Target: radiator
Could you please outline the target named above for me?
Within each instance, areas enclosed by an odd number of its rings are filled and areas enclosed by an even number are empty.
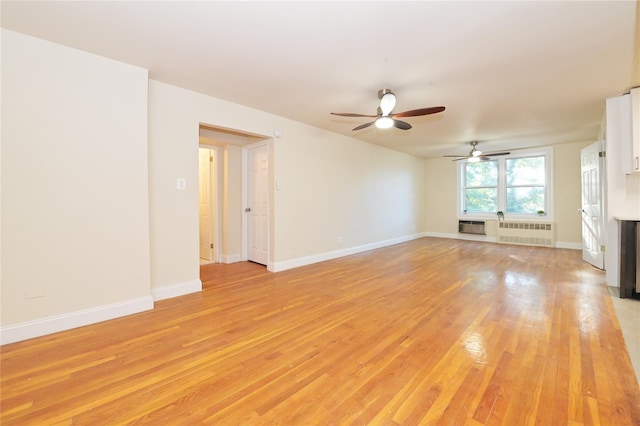
[[[499,221],[497,231],[497,242],[505,244],[514,244],[536,246],[555,247],[555,226],[553,222],[538,222],[516,221]]]

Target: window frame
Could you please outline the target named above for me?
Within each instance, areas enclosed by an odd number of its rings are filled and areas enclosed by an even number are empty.
[[[497,161],[498,167],[498,200],[497,198],[498,211],[504,212],[504,220],[542,220],[546,221],[553,220],[554,212],[554,208],[553,189],[554,185],[553,166],[553,147],[546,147],[534,149],[514,151],[510,154],[504,156],[492,157],[491,161]],[[506,212],[506,194],[507,190],[506,175],[506,159],[513,159],[535,157],[538,156],[545,156],[545,215],[532,214],[510,213]],[[465,165],[470,162],[467,160],[459,160],[457,166],[457,205],[458,219],[465,220],[477,220],[497,220],[497,212],[488,213],[482,212],[477,213],[473,212],[464,212],[465,182]]]

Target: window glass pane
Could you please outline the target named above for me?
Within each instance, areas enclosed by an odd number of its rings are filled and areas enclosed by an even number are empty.
[[[497,161],[483,161],[485,162],[469,163],[465,163],[465,186],[468,187],[497,186],[498,174],[498,168]]]
[[[516,187],[514,188],[507,188],[506,193],[506,200],[507,204],[506,209],[508,213],[534,214],[545,209],[545,187]]]
[[[490,213],[495,213],[497,210],[497,188],[467,188],[465,191],[465,209],[467,213],[481,213],[485,212]]]
[[[545,185],[545,156],[539,156],[537,157],[530,157],[511,159],[506,159],[506,172],[507,184],[508,186],[519,185]]]

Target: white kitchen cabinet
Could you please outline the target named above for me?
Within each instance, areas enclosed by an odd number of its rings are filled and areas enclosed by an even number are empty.
[[[629,93],[619,97],[607,99],[606,127],[607,131],[607,141],[619,146],[621,150],[620,165],[622,174],[633,174],[640,173],[640,87],[632,89]]]
[[[632,128],[631,121],[631,97],[629,93],[621,96],[610,98],[606,100],[606,128],[605,133],[606,147],[606,151],[610,152],[613,148],[619,155],[618,161],[614,163],[610,163],[613,167],[612,171],[617,173],[628,174],[632,172],[631,141],[631,132]]]
[[[628,164],[628,168],[624,170],[626,174],[633,173],[640,173],[640,87],[637,87],[630,90],[630,109],[631,131],[629,142],[628,151],[630,156]]]

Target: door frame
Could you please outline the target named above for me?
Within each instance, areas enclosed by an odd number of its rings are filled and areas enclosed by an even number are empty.
[[[268,209],[267,226],[267,270],[272,270],[271,249],[271,244],[272,202],[272,173],[272,140],[268,139],[243,146],[242,153],[242,219],[242,261],[248,261],[248,240],[249,236],[247,215],[245,213],[245,209],[248,205],[248,198],[250,181],[249,176],[249,166],[248,164],[249,150],[260,147],[266,146],[268,159],[267,196]]]

